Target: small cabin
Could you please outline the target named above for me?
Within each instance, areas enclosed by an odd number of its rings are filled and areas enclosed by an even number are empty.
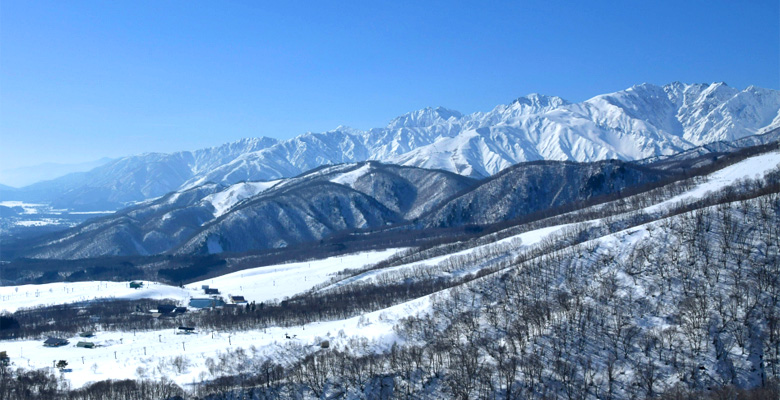
[[[203,290],[206,295],[219,295],[220,293],[218,289],[216,288],[207,288]]]
[[[135,289],[139,289],[143,287],[143,283],[142,282],[132,281],[131,283],[130,281],[129,287]]]
[[[195,333],[195,329],[196,328],[192,327],[181,326],[177,328],[176,334],[193,334]]]
[[[69,343],[66,339],[51,337],[50,337],[45,341],[44,342],[44,346],[47,347],[59,347],[67,345]]]
[[[246,304],[247,302],[243,296],[236,296],[230,295],[229,297],[231,302],[234,304]]]
[[[85,338],[94,337],[95,335],[96,334],[92,331],[87,331],[79,333],[79,336]]]
[[[91,342],[81,341],[79,341],[75,347],[92,349],[96,347],[95,343]]]

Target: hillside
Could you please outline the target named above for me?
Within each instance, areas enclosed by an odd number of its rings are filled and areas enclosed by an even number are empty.
[[[52,359],[67,359],[72,372],[42,376],[41,382],[69,381],[73,397],[106,388],[89,382],[104,379],[128,379],[121,387],[159,390],[189,398],[208,399],[240,396],[321,398],[325,397],[494,398],[622,398],[706,396],[746,390],[758,398],[777,397],[780,363],[778,252],[780,248],[780,152],[774,147],[712,165],[708,174],[597,202],[531,222],[517,222],[470,239],[243,270],[169,289],[147,282],[150,289],[129,300],[67,304],[22,310],[15,306],[7,308],[8,328],[0,329],[0,348],[12,344],[11,361],[24,370],[11,370],[5,390],[12,390],[36,368],[51,368]],[[200,297],[202,284],[221,288],[222,294],[243,295],[255,303],[219,309],[191,310],[181,316],[155,320],[148,311],[159,304],[137,298],[170,293],[172,303],[184,304],[189,297]],[[74,292],[71,302],[97,296],[83,292],[89,286],[65,283],[54,286],[7,287],[0,293],[10,306],[26,295],[45,305],[60,292]],[[328,168],[315,172],[353,185],[360,181],[365,165],[334,176]],[[99,347],[93,350],[73,347],[83,329],[97,329]],[[41,348],[41,338],[55,333],[71,340],[71,345],[54,349]],[[177,326],[196,326],[196,334],[174,335]],[[55,324],[47,324],[54,312],[60,315]],[[233,207],[250,207],[253,199]]]
[[[331,234],[347,230],[374,228],[411,220],[432,209],[445,200],[473,185],[474,180],[446,172],[368,162],[320,168],[294,178],[265,182],[243,182],[226,187],[216,184],[206,184],[170,194],[88,222],[77,227],[20,244],[15,254],[26,257],[75,259],[104,256],[148,255],[165,253],[200,254],[249,251],[283,247],[321,239]]]
[[[182,255],[236,253],[286,247],[320,240],[350,231],[377,231],[371,235],[380,236],[384,227],[401,226],[405,229],[450,228],[468,225],[487,225],[504,222],[541,211],[588,201],[595,197],[618,194],[623,190],[654,183],[672,177],[669,173],[618,161],[587,163],[545,161],[519,164],[480,182],[443,171],[388,165],[371,162],[319,168],[294,178],[265,182],[245,182],[225,187],[209,184],[170,194],[161,198],[19,246],[15,256],[56,259],[75,259],[91,257],[145,255],[172,253]]]

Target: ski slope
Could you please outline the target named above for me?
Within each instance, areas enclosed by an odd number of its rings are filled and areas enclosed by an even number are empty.
[[[173,299],[183,301],[191,296],[190,291],[176,287],[149,281],[137,281],[144,284],[142,289],[131,289],[128,282],[88,281],[90,282],[64,282],[36,285],[6,286],[0,288],[0,312],[14,312],[19,309],[89,301],[103,299]]]
[[[682,202],[691,202],[702,198],[709,193],[717,191],[734,184],[739,180],[747,178],[761,178],[773,170],[780,168],[780,150],[771,152],[751,157],[717,171],[707,176],[706,181],[683,193],[655,205],[645,208],[645,211],[650,213],[664,210],[669,208]]]
[[[384,260],[396,253],[400,249],[388,249],[388,250],[359,253],[312,261],[283,264],[243,270],[211,279],[195,282],[184,286],[192,292],[196,292],[202,295],[201,286],[206,285],[219,289],[223,295],[241,295],[249,302],[261,302],[276,299],[280,300],[306,291],[313,287],[329,280],[331,276],[345,269],[355,269]]]
[[[396,253],[399,249],[391,249],[382,251],[351,254],[314,261],[273,265],[244,270],[214,278],[193,283],[181,288],[156,282],[144,281],[142,289],[131,289],[128,282],[91,281],[87,282],[64,282],[36,285],[6,286],[0,288],[0,312],[14,312],[21,308],[27,308],[105,299],[172,299],[185,306],[191,297],[203,297],[202,284],[218,288],[223,295],[242,295],[249,301],[260,302],[292,296],[306,291],[312,287],[328,280],[331,275],[348,268],[358,268],[381,261]]]
[[[500,258],[518,254],[540,243],[543,239],[557,235],[572,227],[575,224],[562,224],[533,230],[499,240],[495,242],[440,256],[433,257],[424,260],[381,269],[373,270],[343,279],[317,290],[321,292],[356,283],[368,283],[376,280],[380,275],[423,267],[433,267],[451,258],[461,256],[495,247],[514,244],[511,251]],[[449,275],[461,277],[471,273],[475,273],[482,269],[491,265],[498,260],[490,260],[489,263],[471,266],[463,270],[454,271]]]

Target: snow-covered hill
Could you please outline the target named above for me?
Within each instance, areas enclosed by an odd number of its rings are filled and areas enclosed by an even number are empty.
[[[780,92],[754,87],[739,90],[723,84],[685,84],[676,82],[663,86],[641,84],[622,91],[601,95],[580,103],[570,103],[557,97],[532,94],[486,112],[464,114],[443,108],[427,108],[399,116],[385,127],[363,131],[342,127],[323,133],[307,133],[285,141],[264,138],[243,140],[208,149],[170,154],[148,154],[123,158],[88,172],[68,176],[2,194],[9,200],[48,201],[61,208],[103,208],[156,197],[172,191],[212,182],[230,185],[241,181],[260,180],[265,181],[294,176],[321,165],[376,160],[403,165],[443,169],[472,177],[486,177],[522,161],[550,160],[594,161],[608,159],[632,160],[670,154],[711,142],[736,139],[764,132],[780,126]]]

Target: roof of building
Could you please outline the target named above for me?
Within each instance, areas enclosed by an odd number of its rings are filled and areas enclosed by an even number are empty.
[[[44,345],[53,346],[59,346],[67,344],[69,342],[65,339],[52,337],[49,337],[45,342],[44,340]]]
[[[166,304],[161,304],[157,306],[157,311],[161,313],[167,313],[172,312],[176,309],[176,305]]]
[[[218,298],[192,298],[188,303],[190,307],[199,308],[216,307],[220,307],[225,305],[224,301]]]

